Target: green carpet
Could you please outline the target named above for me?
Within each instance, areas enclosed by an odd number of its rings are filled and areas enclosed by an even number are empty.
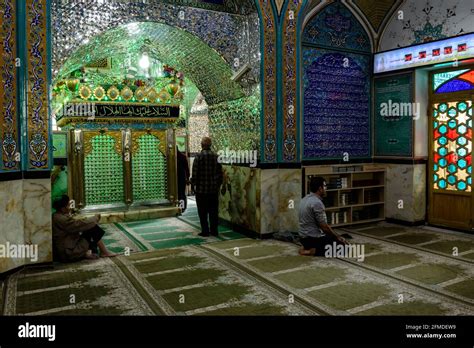
[[[380,254],[365,257],[364,262],[354,262],[348,263],[339,259],[319,257],[307,257],[297,256],[298,247],[291,244],[272,241],[255,241],[245,240],[205,245],[205,248],[213,249],[221,255],[240,264],[243,269],[256,270],[260,276],[270,282],[277,282],[286,287],[287,291],[314,299],[316,307],[320,303],[327,306],[326,311],[349,311],[363,305],[366,311],[375,307],[383,315],[384,311],[395,314],[399,312],[415,315],[417,311],[428,314],[451,313],[455,307],[462,313],[468,310],[464,302],[452,303],[453,298],[449,296],[449,304],[441,304],[433,298],[427,290],[434,292],[440,296],[445,296],[430,288],[431,283],[438,284],[463,274],[461,265],[457,266],[433,264],[425,255],[414,249],[377,240],[367,243],[367,239],[354,234],[352,242],[356,244],[363,244],[366,248],[366,254],[375,252]],[[390,306],[390,301],[397,303],[398,298],[396,294],[404,293],[407,299],[415,304],[413,310],[403,306],[397,307]],[[267,257],[257,260],[249,260],[244,257],[236,257],[233,250],[240,247],[249,255],[264,255]],[[420,288],[402,279],[402,275],[409,275],[426,286],[424,292],[420,292]],[[389,271],[402,266],[408,266],[406,274]],[[369,271],[368,265],[376,268],[377,272]],[[411,289],[407,292],[406,288],[400,288],[401,283]],[[264,251],[275,249],[272,255]],[[461,292],[468,288],[460,284]],[[285,250],[278,250],[278,246],[284,246]],[[389,301],[383,305],[380,300]],[[449,272],[456,269],[455,275]],[[396,278],[391,280],[386,275]],[[449,262],[455,264],[453,260],[449,259]],[[354,312],[359,315],[358,310]]]
[[[219,277],[224,275],[226,273],[222,270],[212,269],[201,269],[197,270],[187,270],[153,276],[147,277],[148,282],[157,290],[164,290],[176,288],[189,286],[195,284],[216,281]]]
[[[398,271],[397,273],[401,275],[415,280],[427,284],[438,284],[455,278],[459,276],[463,275],[462,272],[451,266],[439,264],[434,265],[420,265]]]
[[[463,240],[458,240],[456,241],[442,241],[430,244],[424,246],[424,248],[431,250],[438,251],[446,254],[453,255],[453,248],[457,248],[458,249],[458,253],[474,250],[474,242],[467,242]]]
[[[265,272],[275,272],[300,267],[308,264],[312,261],[310,257],[292,256],[276,256],[276,257],[264,259],[265,260],[260,260],[250,261],[249,264]]]
[[[379,300],[384,298],[388,298],[389,294],[388,293],[389,289],[388,286],[368,282],[366,283],[350,283],[333,286],[309,292],[308,295],[314,298],[318,301],[336,309],[345,310],[353,308]]]
[[[242,248],[238,250],[238,256],[235,255],[235,250],[231,250],[230,253],[234,255],[235,257],[243,259],[249,259],[254,258],[263,257],[275,254],[278,254],[284,251],[284,248],[280,246],[268,246],[264,248]]]
[[[230,314],[241,315],[252,313],[252,309],[259,310],[263,315],[278,314],[288,314],[292,312],[296,314],[309,314],[297,308],[292,308],[284,295],[269,292],[260,284],[243,274],[239,274],[219,261],[196,249],[188,246],[178,249],[162,250],[133,255],[132,259],[120,258],[128,263],[128,267],[135,276],[138,282],[152,288],[156,297],[161,297],[174,311],[191,315],[197,314],[226,315]],[[154,275],[147,275],[155,272],[162,272]],[[229,243],[228,241],[213,244]],[[282,304],[278,306],[275,301]],[[155,260],[162,257],[163,259]]]
[[[403,243],[413,245],[414,245],[427,242],[436,239],[436,235],[432,234],[411,233],[407,233],[407,234],[396,236],[390,237],[387,239]]]
[[[283,308],[273,305],[257,305],[232,306],[203,313],[200,315],[211,316],[278,316],[284,315]]]
[[[360,234],[383,239],[390,242],[393,241],[424,250],[437,252],[456,257],[469,260],[474,260],[474,252],[456,256],[453,250],[456,246],[458,254],[474,250],[474,241],[469,239],[469,235],[457,234],[451,234],[447,232],[439,231],[435,231],[427,228],[399,226],[383,222],[363,227],[359,226],[352,226],[342,228],[353,233]],[[400,234],[395,236],[390,237],[391,234]],[[424,245],[418,245],[425,243]]]
[[[237,301],[242,299],[244,295],[246,295],[249,289],[248,287],[241,285],[234,284],[232,285],[223,284],[221,285],[215,285],[205,286],[193,289],[185,290],[169,293],[164,295],[164,299],[177,311],[185,311],[228,303],[231,300]]]
[[[140,273],[144,273],[146,274],[150,273],[161,272],[173,269],[196,266],[204,259],[196,257],[177,256],[173,256],[175,257],[163,259],[158,262],[153,260],[146,262],[140,262],[139,264],[135,264],[135,266]]]
[[[197,214],[197,208],[194,201],[189,200],[188,208],[184,214],[177,218],[168,218],[111,224],[102,226],[106,231],[104,238],[104,242],[108,248],[115,252],[122,253],[126,246],[133,251],[145,251],[159,249],[165,249],[185,246],[190,245],[199,245],[205,243],[214,243],[221,240],[235,240],[244,238],[242,235],[224,226],[218,226],[219,236],[205,238],[198,236],[200,229],[199,218]]]
[[[362,233],[379,237],[383,237],[388,236],[393,234],[405,232],[407,230],[403,227],[383,227],[383,228],[376,226],[373,227],[368,229],[365,229],[361,230]],[[353,227],[348,227],[349,230],[354,229],[356,232],[358,229],[357,225]]]
[[[467,259],[474,260],[474,252],[472,253],[464,254],[462,257]]]
[[[275,278],[285,283],[298,289],[310,288],[311,287],[328,283],[344,279],[346,274],[346,270],[336,267],[316,267],[318,268],[313,268],[298,270],[297,271],[280,274],[275,276]]]
[[[385,269],[390,269],[402,266],[408,265],[417,261],[418,257],[414,254],[404,253],[383,253],[385,254],[380,254],[366,257],[364,263],[378,268]]]
[[[383,315],[403,316],[414,315],[441,315],[446,314],[447,311],[443,309],[438,305],[436,304],[419,301],[415,301],[411,302],[397,303],[383,305],[379,306],[363,311],[357,313],[356,315],[378,316]]]
[[[271,240],[254,240],[246,238],[231,240],[214,239],[195,244],[187,239],[200,239],[195,237],[196,229],[184,221],[173,218],[150,221],[119,224],[126,232],[115,225],[108,226],[107,237],[115,243],[134,245],[135,252],[128,256],[69,264],[56,264],[52,267],[27,267],[7,278],[4,286],[8,297],[0,299],[6,315],[28,314],[37,315],[300,315],[330,314],[375,315],[473,315],[474,306],[467,304],[474,299],[474,280],[471,266],[465,261],[417,250],[408,246],[395,244],[387,238],[380,240],[353,234],[353,243],[365,245],[365,254],[379,253],[365,258],[364,263],[331,258],[299,256],[297,245]],[[425,240],[419,229],[402,228],[407,232],[398,241],[414,243]],[[401,293],[406,294],[404,303],[398,305],[396,296]],[[289,303],[287,294],[291,294],[301,301]],[[454,279],[459,281],[442,287],[437,285]],[[463,297],[465,301],[447,296],[447,292]],[[428,232],[427,238],[439,237],[437,233]],[[155,248],[154,243],[171,243],[167,246],[159,245]],[[392,271],[399,266],[408,266],[402,270]],[[75,303],[70,303],[71,295],[75,295]],[[420,286],[413,285],[408,279],[416,281]],[[450,244],[444,244],[441,248],[450,248]],[[376,272],[366,266],[375,267]],[[240,254],[235,255],[236,247]]]
[[[35,268],[27,268],[14,274],[8,278],[8,303],[4,315],[30,314],[59,315],[151,315],[152,312],[145,302],[128,285],[126,280],[112,262],[108,258],[95,261],[84,261],[72,264],[58,264],[53,271],[51,267]]]
[[[445,289],[452,292],[464,297],[466,297],[474,300],[474,279],[469,279],[464,281],[447,286]]]

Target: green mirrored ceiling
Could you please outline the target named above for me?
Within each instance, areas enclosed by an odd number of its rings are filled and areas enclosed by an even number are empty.
[[[108,57],[114,58],[119,60],[132,54],[146,50],[149,55],[162,63],[170,65],[184,73],[187,79],[191,80],[201,92],[209,104],[214,104],[228,100],[238,99],[244,96],[244,92],[239,84],[231,80],[232,70],[223,58],[213,49],[197,37],[183,30],[160,23],[141,22],[123,25],[95,37],[87,44],[82,46],[68,59],[60,70],[59,77],[61,78],[89,63]]]

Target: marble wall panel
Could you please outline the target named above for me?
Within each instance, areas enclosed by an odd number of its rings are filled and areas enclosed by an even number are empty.
[[[413,192],[414,202],[413,217],[414,221],[421,221],[426,219],[427,215],[427,195],[426,197],[427,189],[427,181],[426,183],[427,175],[426,177],[427,166],[424,164],[419,164],[414,166]]]
[[[408,222],[416,222],[424,220],[426,211],[426,168],[424,164],[416,165],[394,164],[387,164],[386,193],[386,203],[385,210],[386,218],[396,219]],[[403,208],[400,208],[400,201],[403,201]]]
[[[299,222],[298,213],[302,195],[302,176],[301,169],[279,169],[279,198],[278,202],[279,206],[278,213],[278,217],[280,221],[279,226],[279,231],[298,231],[299,227]]]
[[[52,262],[52,234],[51,207],[51,179],[30,179],[28,180],[23,180],[23,209],[25,242],[28,244],[38,245],[39,256],[37,262]]]
[[[224,174],[224,182],[219,197],[219,215],[222,219],[252,231],[257,231],[257,225],[256,221],[257,211],[257,186],[259,173],[258,169],[225,165],[223,166]]]
[[[6,246],[7,241],[11,244],[24,244],[24,227],[23,204],[22,200],[23,180],[12,181],[0,182],[0,195],[3,199],[0,199],[0,245]],[[24,265],[24,260],[16,258],[8,258],[0,256],[0,274],[7,271],[20,266]]]
[[[278,217],[279,209],[279,173],[278,169],[268,169],[266,170],[261,170],[261,217],[260,221],[261,223],[260,234],[267,234],[277,231],[279,228],[279,221]]]

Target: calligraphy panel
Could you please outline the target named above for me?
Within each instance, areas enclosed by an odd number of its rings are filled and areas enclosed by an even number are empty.
[[[306,160],[341,159],[346,152],[352,158],[366,158],[370,156],[370,56],[304,47],[303,52],[304,74],[304,153],[302,157]]]

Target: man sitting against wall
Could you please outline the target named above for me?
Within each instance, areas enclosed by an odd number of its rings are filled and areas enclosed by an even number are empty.
[[[302,199],[299,211],[299,223],[300,227],[299,234],[301,238],[300,241],[303,246],[299,251],[300,255],[324,256],[326,245],[332,246],[335,241],[338,244],[348,244],[347,241],[332,230],[328,223],[324,204],[322,199],[326,194],[326,183],[323,177],[313,177],[310,181],[310,193]]]
[[[53,240],[54,258],[59,261],[64,262],[72,262],[84,259],[95,259],[99,258],[99,254],[98,249],[100,249],[100,257],[110,257],[117,256],[108,250],[101,239],[106,232],[97,225],[100,219],[100,214],[96,215],[92,217],[79,220],[71,217],[70,200],[67,195],[64,195],[53,203],[53,207],[56,211],[53,215],[52,223],[53,229]]]

